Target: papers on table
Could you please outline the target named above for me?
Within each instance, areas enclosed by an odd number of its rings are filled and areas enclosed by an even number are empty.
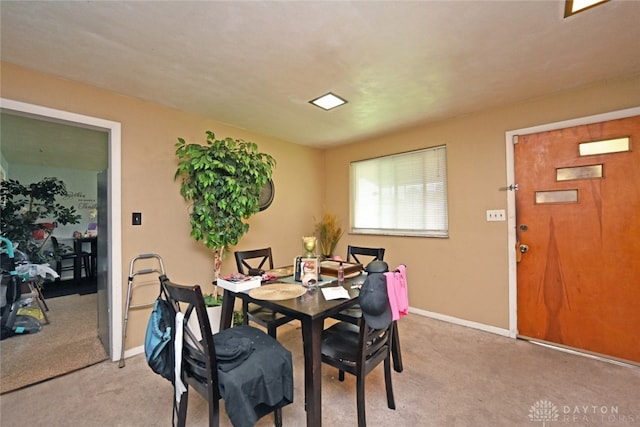
[[[323,294],[326,300],[342,299],[346,299],[350,298],[348,291],[342,286],[335,287],[325,287],[321,288]]]

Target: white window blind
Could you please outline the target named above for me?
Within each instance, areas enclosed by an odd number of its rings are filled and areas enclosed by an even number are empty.
[[[446,146],[431,148],[351,163],[351,216],[353,233],[374,234],[410,235],[437,237],[448,237],[448,231]]]

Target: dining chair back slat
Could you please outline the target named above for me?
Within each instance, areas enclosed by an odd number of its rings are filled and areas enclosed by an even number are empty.
[[[373,248],[356,246],[348,245],[347,252],[347,262],[354,261],[361,264],[365,266],[370,262],[375,260],[382,261],[384,260],[385,248]]]
[[[264,270],[265,265],[266,263],[269,269],[273,269],[273,260],[271,248],[266,248],[262,249],[245,251],[238,251],[234,252],[238,272],[242,274],[250,274],[254,271]]]
[[[242,304],[243,324],[248,325],[250,320],[266,328],[268,334],[274,338],[277,336],[277,328],[293,320],[294,319],[283,314],[267,308],[252,304],[244,299]],[[267,265],[269,269],[273,269],[273,257],[271,247],[260,249],[234,252],[238,273],[245,274],[259,273]]]

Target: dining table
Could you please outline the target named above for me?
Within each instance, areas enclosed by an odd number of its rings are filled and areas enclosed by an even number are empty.
[[[220,329],[230,328],[236,298],[266,307],[301,321],[304,357],[305,399],[305,406],[307,426],[318,427],[322,425],[321,372],[321,337],[324,326],[324,320],[358,303],[359,295],[359,287],[364,281],[364,274],[345,279],[343,286],[348,293],[348,297],[337,299],[326,299],[321,289],[325,287],[339,286],[336,278],[328,277],[322,277],[319,281],[320,286],[307,287],[303,294],[294,298],[275,300],[269,300],[253,298],[250,294],[250,290],[235,292],[228,289],[224,289]],[[295,284],[292,275],[276,279],[276,283],[284,283]],[[265,283],[262,287],[270,285]]]

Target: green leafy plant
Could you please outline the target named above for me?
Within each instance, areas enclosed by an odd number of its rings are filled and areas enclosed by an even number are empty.
[[[204,300],[205,306],[209,307],[213,307],[222,305],[222,296],[220,295],[208,294],[203,296]]]
[[[237,310],[233,312],[233,317],[232,321],[234,326],[241,325],[243,324],[243,319],[244,319],[242,311]]]
[[[207,131],[206,145],[194,144],[187,144],[184,139],[178,138],[176,153],[179,160],[175,178],[181,178],[181,195],[190,205],[191,236],[197,241],[202,241],[214,254],[214,275],[217,280],[225,252],[232,246],[237,245],[238,241],[249,229],[249,225],[245,221],[259,210],[259,199],[262,188],[271,178],[276,162],[272,156],[259,152],[256,144],[233,138],[216,139],[213,132]]]
[[[320,247],[321,255],[328,258],[332,256],[339,241],[343,234],[343,231],[336,215],[325,211],[322,218],[315,225],[315,233]]]
[[[44,253],[42,249],[55,228],[58,224],[65,225],[78,223],[81,216],[76,214],[74,206],[64,206],[58,202],[58,198],[67,196],[68,192],[63,181],[53,177],[47,177],[38,182],[25,185],[16,180],[3,180],[0,185],[1,221],[1,235],[7,238],[17,245],[19,249],[27,254],[32,262],[37,263],[45,262],[52,257],[53,253]],[[37,241],[34,237],[34,231],[43,230],[45,238]]]

